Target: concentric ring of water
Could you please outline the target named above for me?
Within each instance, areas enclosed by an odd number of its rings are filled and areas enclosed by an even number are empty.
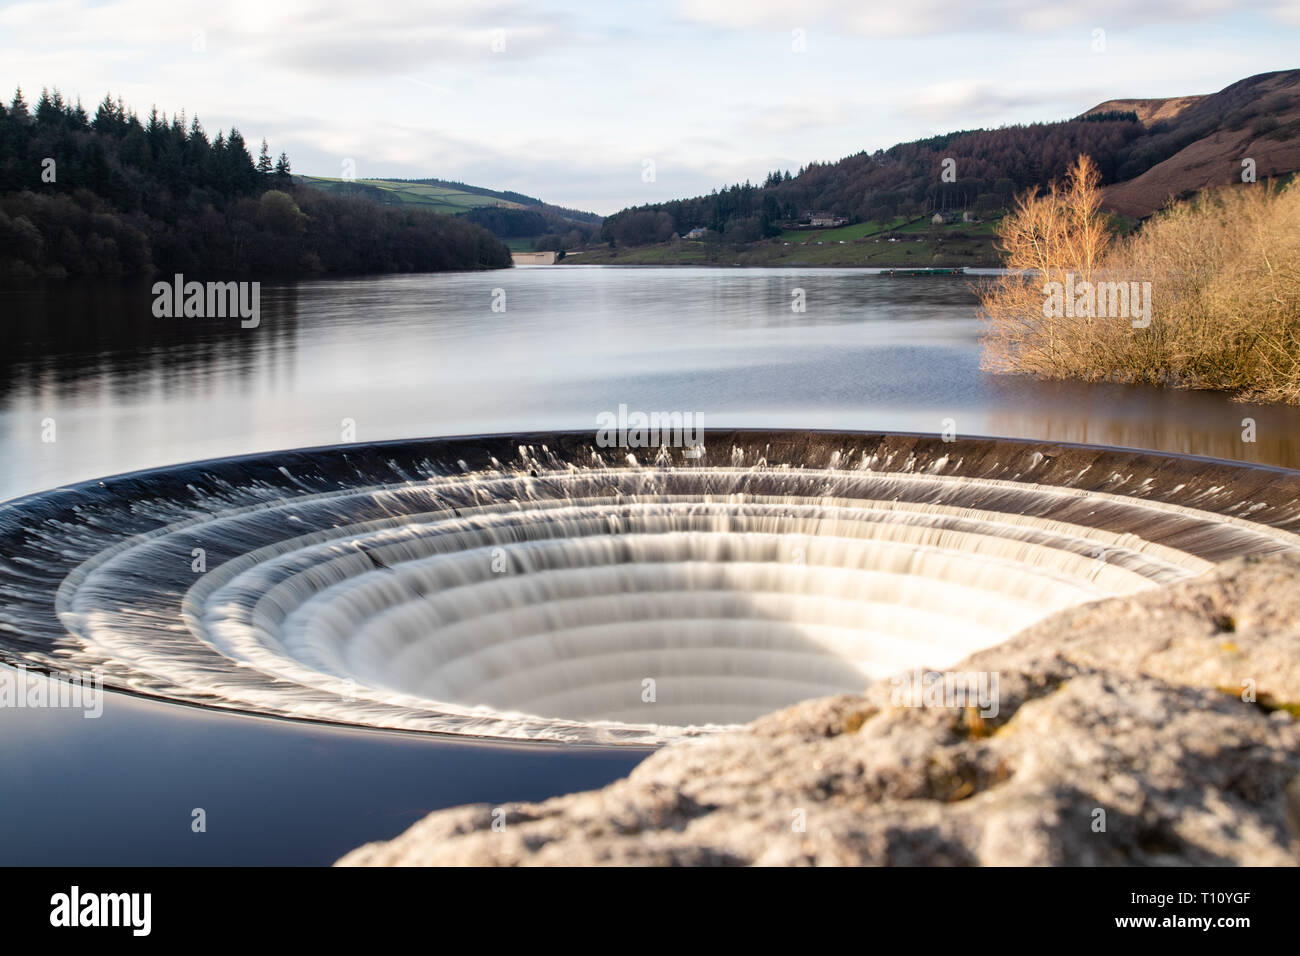
[[[393,728],[526,739],[643,743],[734,725],[800,699],[848,691],[912,667],[944,668],[1066,606],[1186,580],[1230,556],[1293,549],[1300,476],[1286,471],[1104,449],[974,439],[950,443],[919,436],[762,432],[711,435],[703,459],[655,449],[647,465],[625,451],[592,448],[590,434],[454,439],[298,451],[182,466],[49,492],[0,507],[0,652],[7,660],[61,672],[99,670],[111,686],[175,700],[266,714]]]

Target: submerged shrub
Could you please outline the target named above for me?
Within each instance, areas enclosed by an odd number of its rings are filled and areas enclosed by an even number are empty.
[[[980,288],[982,317],[987,321],[983,365],[987,370],[1093,381],[1106,380],[1228,390],[1245,399],[1300,403],[1300,185],[1249,184],[1206,192],[1187,202],[1173,204],[1127,238],[1111,240],[1100,207],[1099,176],[1087,157],[1080,157],[1064,185],[1022,197],[999,231],[1009,269],[1027,270],[998,279]],[[1064,311],[1050,301],[1057,284],[1076,293]],[[1119,308],[1119,291],[1135,297]]]

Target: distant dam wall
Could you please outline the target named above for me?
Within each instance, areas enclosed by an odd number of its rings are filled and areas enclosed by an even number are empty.
[[[544,251],[542,252],[512,252],[512,260],[514,265],[551,265],[557,262],[557,251]]]

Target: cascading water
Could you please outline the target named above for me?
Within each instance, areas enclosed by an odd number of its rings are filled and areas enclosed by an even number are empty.
[[[272,715],[391,728],[524,739],[643,744],[736,724],[800,699],[843,692],[915,666],[943,668],[1066,606],[1188,579],[1228,557],[1300,548],[1300,472],[1086,446],[880,434],[738,431],[708,434],[704,456],[594,448],[590,432],[345,445],[198,463],[91,482],[0,505],[0,660],[61,674],[99,671],[109,686],[178,701]]]

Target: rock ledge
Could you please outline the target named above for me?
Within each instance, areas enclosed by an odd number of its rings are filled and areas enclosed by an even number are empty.
[[[1232,560],[1205,577],[1133,597],[1096,602],[1063,612],[956,666],[953,671],[997,673],[997,714],[974,707],[901,706],[896,685],[884,680],[862,694],[804,702],[761,718],[739,733],[675,743],[651,755],[626,778],[596,791],[504,807],[505,829],[493,830],[493,806],[475,805],[435,812],[392,841],[368,844],[346,855],[337,865],[951,865],[1300,864],[1300,555]]]

